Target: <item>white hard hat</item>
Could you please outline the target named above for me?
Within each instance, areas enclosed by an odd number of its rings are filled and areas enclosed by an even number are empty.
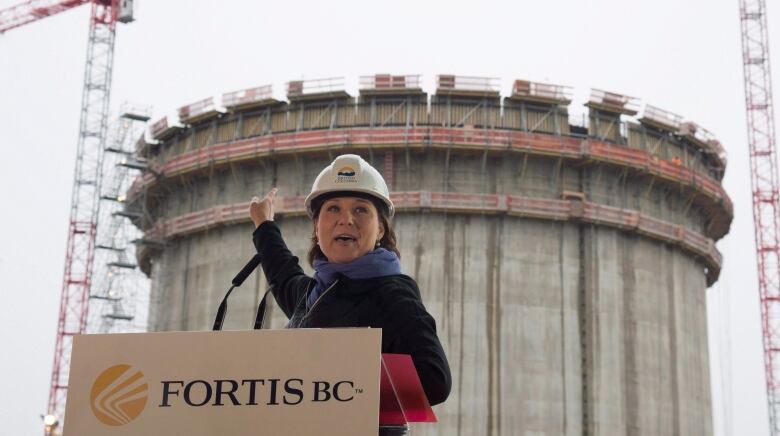
[[[385,181],[378,171],[359,156],[352,154],[348,154],[339,156],[316,177],[310,193],[305,200],[305,207],[310,218],[314,216],[312,204],[317,198],[330,193],[357,193],[366,194],[384,203],[387,207],[389,217],[394,216],[394,206],[390,198],[388,189]]]

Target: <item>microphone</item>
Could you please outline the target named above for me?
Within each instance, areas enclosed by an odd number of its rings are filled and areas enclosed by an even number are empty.
[[[260,254],[255,254],[254,256],[244,267],[232,280],[232,285],[235,287],[239,287],[245,280],[258,266],[261,262],[261,258]]]
[[[240,286],[246,279],[257,267],[261,263],[261,258],[260,254],[256,254],[231,281],[232,285],[224,297],[218,309],[213,327],[213,331],[221,331],[226,314],[227,306],[227,300],[234,288]]]

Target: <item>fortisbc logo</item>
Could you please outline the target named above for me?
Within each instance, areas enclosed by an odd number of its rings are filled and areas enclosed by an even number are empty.
[[[356,171],[352,167],[348,166],[344,166],[337,171],[337,175],[336,182],[338,183],[342,183],[357,182],[356,175]]]
[[[98,376],[93,384],[90,395],[90,402],[93,413],[98,420],[104,424],[111,426],[122,426],[136,419],[145,408],[148,396],[148,385],[145,381],[143,373],[126,364],[118,364],[107,369]]]

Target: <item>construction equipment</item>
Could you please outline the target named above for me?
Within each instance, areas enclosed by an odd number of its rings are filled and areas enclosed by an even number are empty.
[[[740,15],[749,151],[750,158],[754,224],[762,321],[765,369],[771,435],[780,435],[780,201],[776,152],[766,9],[765,0],[740,0]]]
[[[125,192],[129,189],[138,168],[145,167],[144,162],[134,154],[137,139],[142,136],[151,112],[150,108],[125,103],[120,108],[118,119],[112,123],[103,161],[103,179],[100,202],[93,277],[87,326],[87,333],[122,333],[144,331],[146,322],[145,310],[137,311],[138,303],[144,303],[148,281],[141,271],[137,268],[134,241],[143,236],[127,219],[142,219],[143,215],[125,209]]]
[[[128,23],[133,21],[133,0],[31,0],[0,11],[0,33],[16,28],[88,3],[91,7],[89,35],[83,90],[76,164],[74,174],[69,230],[63,279],[55,350],[48,406],[46,415],[61,423],[64,416],[72,340],[74,336],[85,332],[86,326],[97,230],[102,161],[106,142],[116,26],[117,22]]]

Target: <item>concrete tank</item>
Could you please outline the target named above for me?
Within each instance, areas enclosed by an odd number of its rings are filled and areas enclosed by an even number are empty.
[[[722,259],[713,243],[727,233],[733,215],[731,203],[720,183],[726,162],[719,143],[696,125],[648,105],[638,118],[634,99],[594,89],[583,118],[569,116],[567,88],[516,80],[511,95],[502,98],[492,80],[439,75],[435,95],[425,94],[415,76],[377,76],[362,79],[359,97],[311,82],[289,82],[288,101],[274,101],[267,87],[225,94],[221,111],[208,99],[180,109],[181,126],[161,120],[152,127],[155,143],[139,142],[139,153],[149,167],[130,190],[128,208],[145,216],[135,223],[145,231],[138,260],[152,280],[149,330],[209,330],[218,304],[232,278],[254,252],[250,237],[253,227],[246,213],[249,199],[278,185],[277,220],[293,253],[305,260],[312,228],[302,203],[317,173],[339,153],[360,153],[386,177],[398,212],[394,221],[404,272],[418,280],[426,306],[434,317],[453,372],[453,391],[448,401],[436,409],[441,423],[414,427],[414,435],[611,435],[712,434],[705,291],[717,279]],[[250,278],[232,297],[225,329],[251,329],[255,310],[267,284],[261,273]],[[287,319],[272,306],[270,327],[282,329]]]

